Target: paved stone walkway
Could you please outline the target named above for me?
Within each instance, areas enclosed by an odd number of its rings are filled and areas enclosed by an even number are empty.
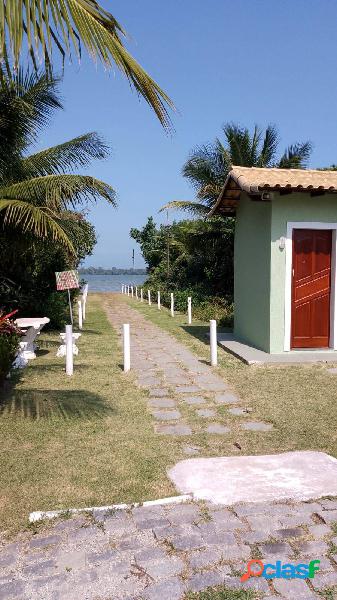
[[[187,591],[199,591],[211,586],[224,585],[229,588],[259,590],[261,598],[268,600],[304,600],[324,598],[319,592],[337,585],[337,502],[331,499],[308,503],[240,504],[229,508],[205,503],[190,503],[143,507],[106,513],[98,512],[90,516],[80,516],[52,524],[49,528],[34,535],[26,534],[0,549],[0,599],[5,600],[16,599],[29,600],[181,600]],[[321,561],[321,569],[312,580],[250,578],[245,584],[240,581],[241,574],[246,571],[245,566],[249,558],[262,558],[264,562],[305,563],[317,559]],[[331,600],[337,596],[332,593],[327,598]]]
[[[146,319],[136,310],[127,305],[119,295],[115,294],[105,305],[110,320],[120,337],[123,323],[129,323],[131,331],[131,367],[137,378],[138,385],[148,390],[150,397],[148,403],[149,409],[153,417],[155,430],[158,434],[180,436],[206,432],[213,435],[227,435],[230,431],[230,425],[233,421],[225,417],[222,410],[220,415],[219,406],[227,405],[231,415],[236,416],[238,420],[242,419],[240,426],[242,430],[266,432],[272,430],[272,425],[250,419],[251,408],[244,406],[240,398],[231,390],[229,386],[206,362],[201,360],[173,337]],[[198,454],[198,447],[186,446],[185,454]]]

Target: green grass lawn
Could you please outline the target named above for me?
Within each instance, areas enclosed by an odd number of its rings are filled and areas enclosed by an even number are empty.
[[[107,319],[103,306],[102,296],[90,294],[87,309],[87,316],[72,379],[64,374],[64,359],[55,358],[59,340],[57,333],[42,333],[39,356],[23,371],[14,376],[11,384],[2,396],[0,404],[0,514],[1,532],[13,533],[28,526],[28,512],[147,500],[177,494],[166,475],[166,469],[187,456],[182,452],[185,442],[200,445],[204,456],[265,453],[295,449],[319,449],[337,456],[337,379],[327,373],[324,366],[277,368],[248,367],[219,349],[219,371],[252,410],[252,417],[274,423],[274,431],[266,433],[243,432],[236,423],[243,421],[227,414],[227,407],[218,407],[225,420],[231,419],[232,433],[225,437],[200,433],[190,437],[175,438],[155,435],[152,418],[147,409],[147,392],[135,386],[133,373],[124,374],[121,369],[122,357],[116,334]],[[208,325],[200,322],[187,327],[185,315],[177,315],[173,320],[167,312],[121,296],[122,300],[128,303],[165,330],[169,331],[204,360],[208,360],[208,346],[204,338]],[[241,444],[241,452],[234,446],[234,442]],[[109,296],[104,294],[104,301],[109,301]]]
[[[237,441],[242,447],[242,454],[271,453],[282,451],[311,449],[324,451],[337,457],[337,377],[328,373],[326,365],[322,364],[290,367],[272,366],[262,367],[246,365],[219,347],[218,352],[219,365],[217,371],[229,382],[233,389],[244,401],[245,406],[252,408],[252,418],[274,423],[274,430],[270,433],[239,432]],[[145,303],[141,303],[124,296],[126,302],[138,310],[147,318],[175,336],[204,360],[209,360],[209,345],[206,336],[209,330],[209,324],[194,320],[192,326],[188,326],[186,315],[178,314],[173,318],[165,307],[160,312],[155,305],[149,306]],[[217,442],[212,441],[213,450],[223,454],[237,453],[237,449],[222,439]],[[224,414],[228,409],[223,406]]]
[[[132,373],[125,375],[120,368],[121,354],[115,333],[108,321],[99,299],[90,294],[87,305],[87,318],[79,346],[79,356],[75,358],[74,375],[69,379],[64,373],[65,360],[55,357],[60,337],[55,333],[41,334],[39,357],[31,362],[27,368],[14,377],[9,390],[2,394],[0,405],[0,482],[0,532],[12,533],[27,526],[29,512],[36,510],[48,510],[136,501],[163,497],[176,493],[166,476],[166,465],[180,459],[180,450],[174,439],[169,440],[154,435],[151,417],[146,408],[146,393],[134,385]]]

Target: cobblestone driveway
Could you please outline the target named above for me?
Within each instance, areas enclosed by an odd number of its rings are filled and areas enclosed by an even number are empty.
[[[337,583],[336,531],[333,525],[337,520],[337,501],[325,500],[320,502],[263,504],[241,504],[230,508],[202,503],[187,503],[174,505],[143,507],[109,513],[98,512],[92,516],[80,516],[59,522],[35,535],[22,535],[15,541],[0,549],[0,599],[18,598],[24,600],[120,600],[181,600],[187,590],[196,591],[224,583],[229,588],[255,588],[268,600],[294,599],[305,600],[323,598],[316,592]],[[312,559],[321,559],[321,570],[311,581],[275,579],[269,582],[261,578],[250,579],[244,584],[239,580],[248,559],[260,557],[273,564],[277,559],[287,562],[308,562]]]

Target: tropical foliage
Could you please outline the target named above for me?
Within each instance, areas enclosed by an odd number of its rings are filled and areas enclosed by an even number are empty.
[[[311,142],[296,143],[286,148],[281,156],[277,155],[279,143],[279,135],[277,129],[270,124],[264,131],[256,126],[252,133],[247,128],[228,122],[223,128],[225,144],[218,138],[212,143],[200,146],[194,149],[182,169],[183,176],[188,179],[196,193],[196,201],[173,201],[164,206],[163,209],[178,209],[187,211],[194,215],[206,215],[217,199],[232,166],[292,168],[305,168],[311,153],[312,147]]]
[[[43,238],[50,237],[66,246],[70,252],[74,252],[74,248],[65,228],[68,207],[74,208],[88,201],[102,198],[115,205],[115,192],[111,186],[88,175],[80,175],[67,172],[86,165],[93,159],[101,159],[106,157],[108,153],[106,145],[95,133],[89,133],[48,149],[30,155],[26,152],[37,141],[37,137],[42,127],[48,124],[53,110],[62,108],[57,91],[59,79],[48,79],[45,75],[31,74],[24,75],[21,70],[14,80],[4,78],[0,92],[0,222],[5,227],[17,228],[24,233],[28,232]]]
[[[86,209],[88,202],[102,199],[116,206],[116,194],[111,186],[88,175],[77,174],[75,169],[86,167],[94,159],[104,159],[108,154],[108,148],[96,133],[88,133],[53,147],[30,154],[29,150],[37,143],[40,130],[47,125],[54,111],[62,108],[58,93],[58,80],[34,73],[25,75],[20,71],[15,80],[5,79],[0,90],[0,283],[1,305],[9,309],[13,306],[20,308],[20,315],[48,314],[54,325],[62,326],[65,316],[66,301],[55,290],[55,271],[76,267],[83,258],[92,252],[96,239],[94,228],[86,219],[81,210]]]
[[[19,343],[21,332],[15,325],[12,318],[16,311],[6,314],[0,311],[0,386],[4,379],[9,372],[17,351],[19,347]]]
[[[153,109],[163,125],[169,128],[170,122],[167,109],[174,105],[167,95],[140,65],[126,49],[123,43],[126,33],[120,23],[95,0],[47,0],[43,1],[29,0],[23,2],[4,0],[0,4],[0,55],[2,73],[9,74],[18,70],[21,56],[28,51],[28,56],[34,68],[41,63],[41,57],[47,73],[50,74],[53,60],[53,52],[57,52],[64,62],[65,57],[71,58],[73,52],[80,61],[82,47],[84,46],[93,60],[102,62],[105,68],[111,68],[113,64],[119,69],[139,95],[143,96]]]
[[[162,225],[157,227],[151,216],[142,229],[131,229],[130,236],[139,243],[145,261],[148,267],[148,277],[145,285],[154,291],[160,290],[163,303],[169,305],[171,291],[175,296],[175,303],[177,310],[186,310],[188,296],[193,296],[193,311],[195,316],[202,318],[217,318],[222,325],[229,325],[232,314],[233,277],[233,241],[234,223],[233,219],[224,220],[218,217],[214,217],[206,221],[201,219],[180,221],[171,225]]]

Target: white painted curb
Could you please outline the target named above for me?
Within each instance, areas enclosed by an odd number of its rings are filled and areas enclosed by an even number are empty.
[[[182,495],[155,500],[129,504],[119,504],[95,507],[89,507],[76,509],[76,508],[67,509],[52,511],[36,511],[29,514],[29,522],[31,523],[43,520],[56,518],[65,514],[81,514],[79,513],[106,511],[133,509],[139,507],[146,507],[158,505],[175,504],[182,503],[188,501],[193,500],[193,495],[191,494]]]

